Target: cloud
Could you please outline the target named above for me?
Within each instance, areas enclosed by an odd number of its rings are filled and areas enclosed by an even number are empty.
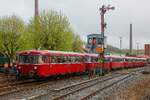
[[[129,24],[132,23],[133,25],[133,47],[136,48],[136,42],[138,42],[141,44],[141,48],[143,48],[144,43],[150,43],[149,36],[150,38],[150,27],[149,29],[150,23],[150,12],[149,14],[150,5],[149,7],[150,1],[148,0],[97,0],[39,0],[39,5],[40,11],[44,9],[52,9],[57,11],[61,11],[63,13],[68,17],[73,28],[76,33],[79,34],[86,42],[86,36],[90,33],[100,33],[100,20],[99,7],[100,7],[104,4],[109,4],[114,5],[116,9],[114,11],[110,11],[106,13],[105,20],[107,23],[107,28],[105,32],[105,33],[108,38],[108,44],[115,45],[113,46],[119,47],[119,37],[122,36],[123,38],[123,48],[128,48],[129,46]],[[15,13],[16,14],[20,16],[27,22],[29,21],[30,17],[34,16],[34,0],[0,0],[0,16],[11,15]]]

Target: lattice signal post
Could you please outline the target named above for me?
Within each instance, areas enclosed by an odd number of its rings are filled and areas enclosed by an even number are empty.
[[[106,12],[110,10],[114,10],[115,8],[116,7],[111,7],[109,4],[108,6],[102,5],[101,9],[100,7],[99,9],[101,17],[101,34],[104,40],[105,35],[104,37],[104,35],[105,29],[107,24],[106,23],[104,20],[104,16]],[[104,61],[105,57],[104,59],[105,49],[105,43],[103,39],[102,45],[103,51],[104,52],[100,53],[99,54],[100,59],[102,59],[102,70],[104,67],[104,63],[105,59]],[[103,74],[103,69],[102,72]]]

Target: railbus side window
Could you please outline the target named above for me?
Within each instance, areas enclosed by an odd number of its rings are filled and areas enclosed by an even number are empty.
[[[72,63],[76,63],[75,62],[76,57],[74,56],[71,57],[72,61],[71,59]]]
[[[130,59],[126,58],[125,60],[126,62],[130,62]]]
[[[62,61],[61,56],[57,56],[57,63],[61,63]]]
[[[91,57],[91,61],[93,62],[97,62],[98,60],[99,59],[95,57]]]
[[[64,56],[62,58],[62,63],[66,63],[67,62],[67,58],[68,57]]]
[[[88,62],[88,63],[92,61],[91,57],[86,57],[87,60],[85,61]]]
[[[68,63],[71,63],[71,56],[68,56]]]
[[[84,62],[88,62],[88,57],[84,57]]]
[[[91,57],[91,62],[95,62],[94,57]]]
[[[43,64],[45,62],[42,60],[42,56],[39,56],[38,62],[39,64]]]
[[[74,63],[79,63],[81,59],[79,58],[81,57],[75,56],[74,57]]]
[[[119,58],[112,58],[112,61],[115,62],[120,62],[124,60],[120,58]]]
[[[126,61],[124,57],[123,60],[124,63]]]
[[[67,61],[67,57],[65,56],[61,56],[61,63],[66,63]]]
[[[51,63],[57,63],[57,61],[56,56],[51,56]]]
[[[115,58],[111,58],[112,62],[115,62],[117,60]]]
[[[75,56],[74,58],[74,62],[77,63],[79,62],[79,57]]]
[[[82,62],[82,58],[80,56],[78,62]]]
[[[110,58],[110,62],[113,62],[113,58]]]
[[[49,57],[45,55],[41,57],[43,58],[42,59],[43,63],[49,63]]]
[[[105,58],[105,62],[110,62],[110,58]]]

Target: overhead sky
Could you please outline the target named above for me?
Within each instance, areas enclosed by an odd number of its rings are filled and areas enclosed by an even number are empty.
[[[123,37],[122,48],[129,48],[129,24],[132,23],[133,25],[133,48],[136,49],[136,43],[138,42],[141,50],[143,48],[145,43],[150,43],[150,11],[149,13],[150,8],[149,3],[150,5],[150,0],[39,0],[39,7],[40,11],[46,9],[46,10],[51,9],[58,11],[60,11],[65,14],[68,18],[70,22],[72,27],[76,33],[80,35],[83,40],[86,41],[86,36],[91,33],[100,33],[100,18],[99,7],[101,7],[104,3],[105,5],[112,4],[110,5],[115,6],[115,11],[108,11],[105,16],[105,20],[107,23],[107,27],[105,33],[107,37],[107,43],[117,47],[119,47],[119,36]],[[31,19],[30,18],[34,16],[34,0],[0,0],[0,16],[10,15],[15,14],[23,18],[24,21],[27,22]]]

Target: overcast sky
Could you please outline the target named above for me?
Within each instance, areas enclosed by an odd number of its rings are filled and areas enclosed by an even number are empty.
[[[110,4],[116,8],[114,11],[110,11],[106,13],[106,17],[105,21],[107,22],[107,28],[105,32],[105,33],[107,37],[107,43],[117,47],[119,47],[119,37],[122,36],[123,38],[123,48],[128,48],[129,46],[129,24],[132,23],[133,25],[133,47],[136,48],[136,44],[138,41],[140,45],[140,49],[144,47],[144,43],[150,43],[150,12],[150,8],[149,3],[150,5],[150,0],[39,0],[39,7],[40,11],[44,9],[52,9],[54,10],[63,12],[69,19],[72,26],[75,32],[81,36],[83,40],[86,40],[86,36],[91,33],[100,33],[100,18],[99,9],[102,5],[103,4],[107,5]],[[24,21],[28,22],[30,18],[34,16],[34,0],[0,0],[0,16],[10,15],[15,14],[23,18]]]

